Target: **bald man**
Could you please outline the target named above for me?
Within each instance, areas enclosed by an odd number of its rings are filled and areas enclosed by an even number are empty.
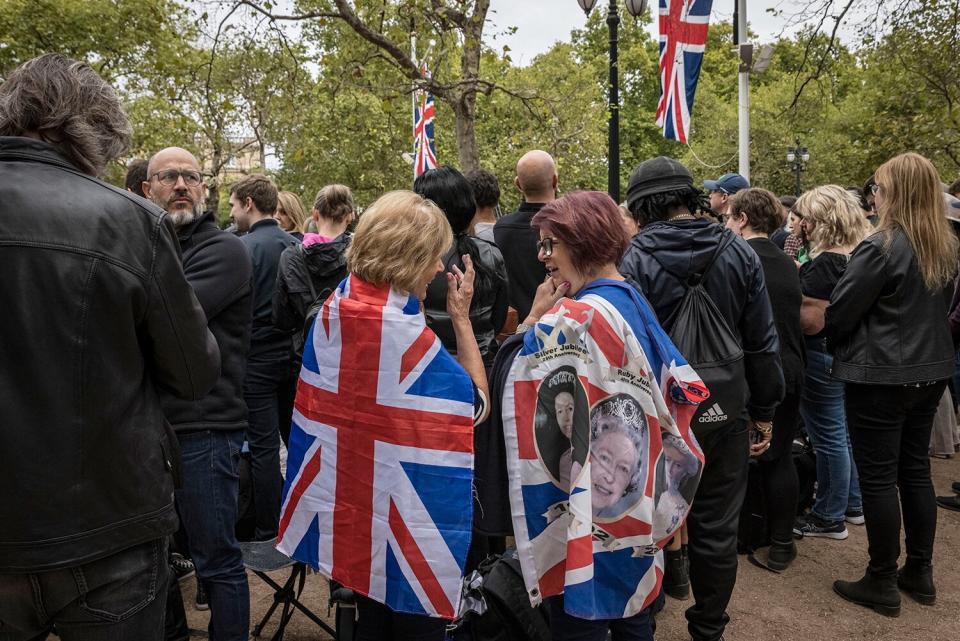
[[[175,492],[175,500],[198,576],[198,607],[210,606],[209,637],[220,640],[246,640],[249,628],[249,590],[241,553],[235,537],[239,485],[238,474],[239,455],[249,421],[243,391],[252,320],[252,263],[242,240],[217,228],[213,213],[203,213],[205,185],[198,161],[189,151],[172,146],[157,153],[149,160],[147,180],[142,183],[145,196],[167,211],[178,232],[184,271],[206,315],[208,327],[221,349],[220,377],[209,394],[196,402],[182,401],[161,391],[161,402],[167,419],[176,433],[182,454],[182,487]]]
[[[500,219],[494,227],[494,238],[503,255],[507,269],[510,305],[517,310],[517,319],[524,320],[529,313],[536,289],[545,277],[544,265],[537,258],[537,248],[538,234],[530,227],[533,216],[546,204],[556,199],[557,195],[558,176],[554,160],[546,151],[532,150],[523,155],[517,164],[517,173],[514,183],[523,196],[523,201],[517,211]]]

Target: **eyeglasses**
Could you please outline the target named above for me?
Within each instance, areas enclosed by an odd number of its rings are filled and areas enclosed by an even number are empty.
[[[542,252],[545,257],[551,257],[554,249],[554,244],[561,242],[555,238],[548,237],[537,242],[536,245],[538,252]]]
[[[160,183],[165,186],[174,186],[178,181],[181,176],[186,186],[191,187],[199,185],[202,179],[200,172],[190,170],[184,171],[173,169],[167,169],[155,173],[149,178],[157,177]]]

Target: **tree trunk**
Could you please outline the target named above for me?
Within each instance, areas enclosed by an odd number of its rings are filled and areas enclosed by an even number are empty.
[[[465,82],[455,95],[454,108],[456,119],[456,132],[461,170],[465,173],[479,168],[479,153],[475,128],[477,87],[475,83],[479,77],[483,29],[490,2],[486,0],[476,0],[471,14],[463,26],[464,42],[461,63],[461,80]]]
[[[219,186],[220,182],[219,175],[222,166],[223,154],[222,146],[218,144],[213,145],[212,160],[212,176],[207,180],[208,190],[205,203],[205,212],[212,212],[219,223],[218,209],[219,207]]]
[[[475,122],[476,108],[476,94],[472,91],[466,91],[453,105],[456,120],[455,124],[460,168],[462,172],[466,173],[479,168],[479,151],[476,136]]]

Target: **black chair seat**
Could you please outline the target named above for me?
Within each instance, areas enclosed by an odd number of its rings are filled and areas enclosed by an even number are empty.
[[[274,601],[264,616],[251,632],[253,638],[259,637],[261,632],[278,607],[282,606],[278,627],[270,641],[282,641],[286,627],[296,610],[300,611],[315,623],[333,639],[337,638],[336,631],[302,603],[300,599],[306,581],[307,569],[306,565],[291,558],[275,549],[276,541],[262,541],[258,542],[240,542],[244,566],[274,590]],[[284,569],[291,568],[289,576],[281,586],[266,573]]]

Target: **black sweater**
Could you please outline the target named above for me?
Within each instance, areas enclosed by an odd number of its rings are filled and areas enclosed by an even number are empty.
[[[237,430],[247,428],[247,409],[243,397],[243,386],[250,340],[252,295],[250,259],[242,241],[231,233],[222,231],[215,225],[213,214],[209,213],[178,232],[185,275],[206,315],[208,328],[217,341],[221,356],[220,376],[210,393],[196,402],[179,399],[168,393],[161,393],[162,406],[168,421],[177,432],[208,430]]]
[[[538,259],[537,243],[540,235],[531,228],[532,218],[545,204],[523,202],[517,211],[502,218],[495,224],[493,231],[496,243],[502,253],[508,277],[509,303],[518,312],[518,321],[522,322],[530,311],[537,287],[542,283],[546,275],[545,267]]]
[[[780,344],[780,355],[787,393],[797,394],[804,381],[805,355],[803,336],[800,324],[800,310],[802,299],[799,275],[794,261],[788,257],[768,238],[753,238],[747,241],[760,258]]]

